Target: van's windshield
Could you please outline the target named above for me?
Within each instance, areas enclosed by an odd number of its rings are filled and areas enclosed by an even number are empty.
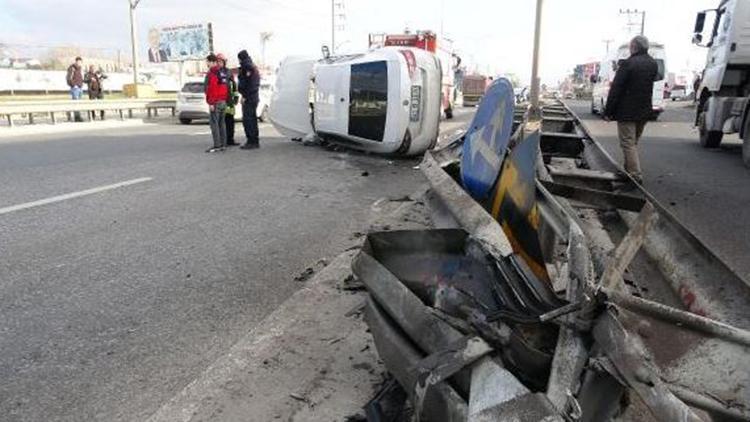
[[[349,118],[348,131],[350,135],[370,140],[382,142],[384,136],[387,112],[388,81],[387,62],[383,61],[355,64],[351,66]]]

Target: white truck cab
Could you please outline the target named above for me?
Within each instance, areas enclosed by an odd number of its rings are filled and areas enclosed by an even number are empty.
[[[591,112],[595,114],[603,114],[605,109],[610,87],[614,79],[619,64],[630,56],[629,43],[624,43],[617,48],[609,51],[600,63],[599,73],[594,76],[594,85],[592,95]],[[658,67],[658,75],[657,80],[654,84],[652,94],[653,119],[657,119],[664,110],[665,103],[664,99],[666,67],[666,56],[664,44],[650,42],[649,47],[648,54],[656,60]]]
[[[435,55],[421,49],[406,47],[386,47],[363,54],[334,57],[313,61],[287,59],[280,66],[269,119],[283,134],[293,137],[303,137],[311,133],[329,141],[348,145],[354,148],[380,153],[404,155],[416,155],[434,146],[438,139],[441,108],[441,73],[440,64]]]
[[[701,85],[696,94],[698,105],[696,112],[696,123],[698,127],[700,144],[707,148],[715,148],[719,146],[724,134],[739,133],[743,141],[743,159],[746,166],[750,167],[750,125],[748,99],[750,92],[750,0],[722,0],[716,9],[699,12],[696,18],[693,40],[694,44],[708,48],[706,64],[701,81]]]

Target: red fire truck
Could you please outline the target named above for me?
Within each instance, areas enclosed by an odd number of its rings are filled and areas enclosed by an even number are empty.
[[[442,86],[443,108],[446,119],[452,118],[457,95],[455,83],[456,78],[455,74],[460,64],[460,58],[455,54],[451,40],[436,36],[435,32],[427,30],[414,33],[407,30],[402,34],[370,34],[369,39],[369,44],[370,48],[377,48],[387,46],[402,46],[413,47],[426,50],[436,55],[440,62],[442,70]]]

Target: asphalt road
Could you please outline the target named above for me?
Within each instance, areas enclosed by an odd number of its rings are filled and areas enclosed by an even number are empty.
[[[269,125],[263,125],[260,151],[231,150],[215,154],[203,153],[210,143],[207,125],[156,125],[137,128],[61,135],[41,135],[0,141],[0,291],[0,421],[144,420],[301,286],[294,277],[323,258],[329,259],[357,242],[359,232],[366,230],[370,204],[382,197],[401,197],[416,191],[425,181],[415,166],[419,160],[393,160],[370,155],[305,146],[278,137]],[[7,207],[55,197],[57,202],[21,209]],[[59,196],[105,186],[87,196]],[[139,183],[114,188],[109,185],[134,180]],[[448,126],[468,119],[468,110]]]
[[[694,109],[686,102],[667,103],[667,109],[656,122],[648,123],[639,147],[645,187],[666,207],[745,280],[750,280],[750,260],[747,252],[750,245],[750,169],[744,168],[741,157],[741,142],[736,135],[726,137],[719,149],[703,149],[698,143],[696,130],[692,127]],[[590,114],[589,102],[572,101],[568,103],[614,158],[622,162],[622,156],[617,139],[615,123],[608,123]]]

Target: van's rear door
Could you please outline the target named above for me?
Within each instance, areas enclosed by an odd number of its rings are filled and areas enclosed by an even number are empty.
[[[388,75],[388,62],[383,60],[353,64],[351,68],[349,94],[351,103],[348,109],[348,135],[382,143],[385,135],[388,107],[389,84]]]
[[[349,118],[348,114],[350,101],[349,94],[350,64],[345,63],[340,64],[322,64],[317,67],[315,73],[315,106],[314,115],[315,131],[342,136],[346,136]]]

